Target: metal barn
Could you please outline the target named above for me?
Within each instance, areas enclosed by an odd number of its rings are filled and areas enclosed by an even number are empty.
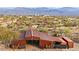
[[[64,37],[51,37],[53,36],[46,34],[48,33],[39,32],[33,29],[28,29],[28,30],[22,33],[21,34],[21,38],[19,40],[13,41],[12,41],[11,45],[14,45],[16,47],[17,46],[18,47],[23,45],[24,47],[25,45],[26,44],[30,44],[36,46],[40,48],[73,48],[74,44],[72,40],[68,39],[69,38],[62,36]]]

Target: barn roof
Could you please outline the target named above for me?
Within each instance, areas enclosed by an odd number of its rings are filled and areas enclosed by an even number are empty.
[[[69,42],[74,42],[68,38],[63,36],[63,38]]]
[[[21,32],[20,33],[19,39],[24,39],[25,37],[25,31]]]
[[[63,42],[65,41],[58,37],[52,37],[52,36],[47,34],[47,33],[37,31],[33,29],[30,29],[26,31],[25,36],[26,40],[28,37],[33,37],[29,39],[31,39],[35,37],[40,38],[40,40],[41,40],[54,41]]]

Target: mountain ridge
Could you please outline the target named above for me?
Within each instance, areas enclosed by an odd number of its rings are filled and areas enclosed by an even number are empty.
[[[51,7],[40,7],[32,8],[34,7],[31,8],[27,7],[29,8],[23,7],[12,7],[14,8],[10,7],[4,7],[0,8],[0,14],[7,15],[45,15],[58,16],[79,16],[79,8],[77,7],[63,7],[59,8]]]

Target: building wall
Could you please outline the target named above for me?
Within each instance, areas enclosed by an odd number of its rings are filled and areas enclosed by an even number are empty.
[[[69,48],[73,48],[74,47],[74,43],[72,42],[68,42],[68,44]]]
[[[66,43],[67,41],[67,44],[69,48],[73,48],[74,46],[74,42],[66,37],[67,38],[63,37],[62,38]]]
[[[17,47],[26,45],[26,40],[15,40],[17,41],[12,41],[11,46],[12,44],[12,48],[19,48]]]
[[[40,39],[39,47],[42,48],[46,48],[46,46],[49,46],[51,49],[52,42],[51,41],[41,40]]]

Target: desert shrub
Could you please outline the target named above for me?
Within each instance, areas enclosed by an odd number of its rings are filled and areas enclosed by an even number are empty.
[[[15,32],[7,28],[0,28],[0,41],[1,41],[5,44],[12,42],[10,41],[13,40],[20,38],[19,37],[19,33],[17,32]]]

